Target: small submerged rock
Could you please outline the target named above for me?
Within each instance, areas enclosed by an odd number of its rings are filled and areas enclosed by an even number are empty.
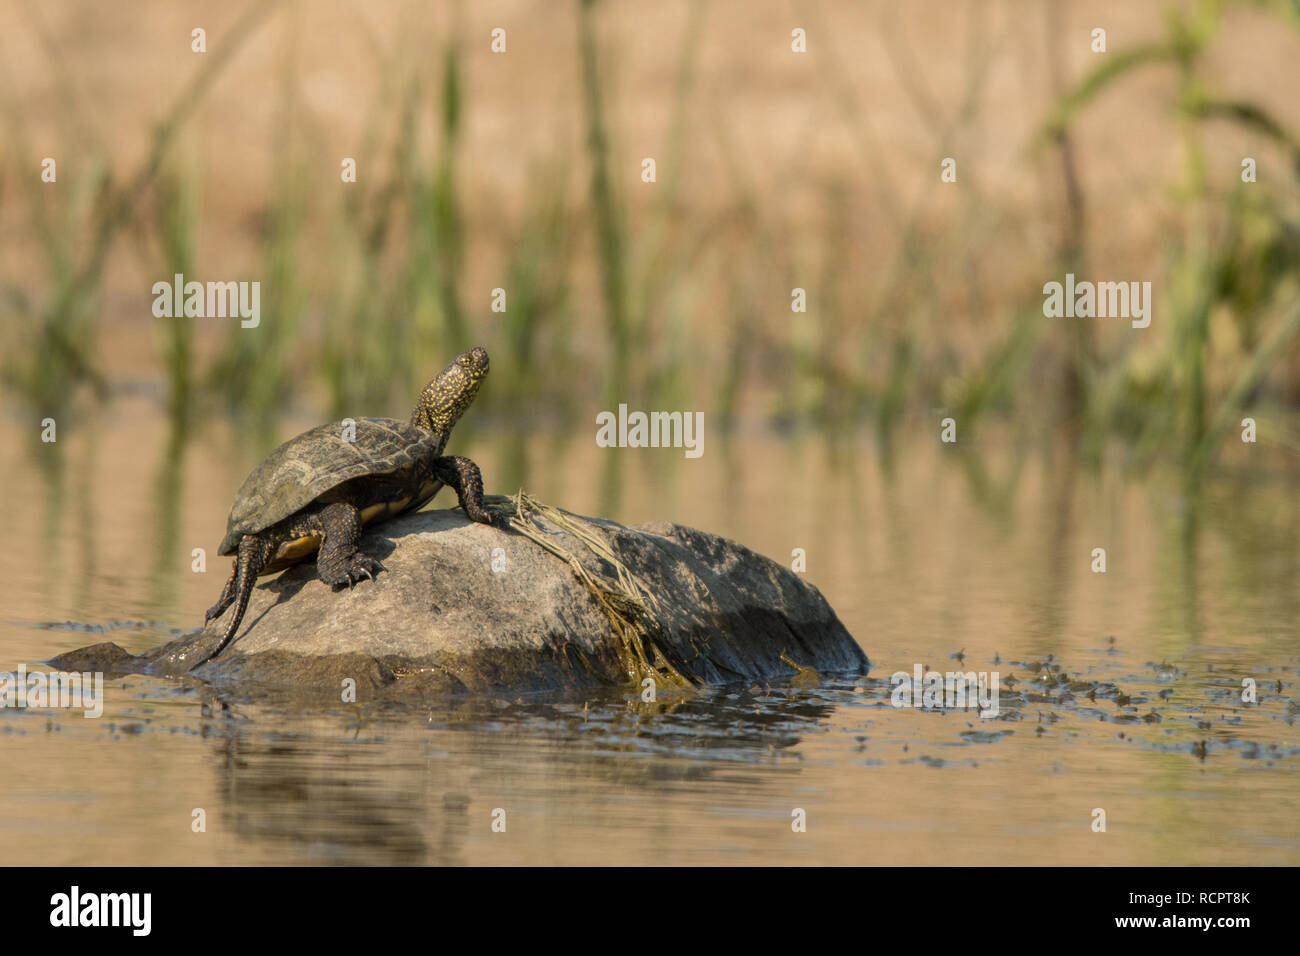
[[[807,679],[809,674],[865,674],[870,662],[817,589],[788,569],[730,540],[685,526],[657,522],[633,528],[550,509],[530,513],[523,529],[504,531],[469,521],[459,509],[420,512],[379,525],[363,537],[360,550],[382,562],[386,571],[352,589],[334,592],[316,577],[314,564],[301,565],[257,586],[237,637],[219,656],[193,670],[194,676],[228,690],[254,684],[294,688],[339,699],[345,679],[355,680],[358,699],[466,692],[567,690],[644,680],[698,684]],[[57,668],[183,676],[217,644],[224,621],[135,656],[108,642],[71,652],[49,662]]]

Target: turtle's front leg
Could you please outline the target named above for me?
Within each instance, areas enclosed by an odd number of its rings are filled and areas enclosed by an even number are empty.
[[[317,559],[318,574],[322,581],[334,588],[353,585],[364,577],[370,579],[383,568],[380,563],[357,550],[362,532],[362,519],[359,511],[352,503],[336,502],[322,509],[316,517],[324,537]]]
[[[508,519],[499,513],[486,509],[483,504],[484,488],[480,470],[474,461],[461,456],[445,456],[437,459],[432,467],[434,476],[455,490],[461,506],[471,520],[505,529],[508,525]]]

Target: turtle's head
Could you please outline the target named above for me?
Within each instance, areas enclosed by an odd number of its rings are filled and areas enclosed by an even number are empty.
[[[481,347],[476,347],[459,355],[423,389],[411,418],[411,424],[446,437],[475,397],[478,389],[489,370],[489,354]]]

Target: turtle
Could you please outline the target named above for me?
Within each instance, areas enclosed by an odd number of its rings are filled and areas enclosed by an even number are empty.
[[[445,484],[456,490],[460,505],[471,520],[505,529],[507,518],[484,507],[481,469],[467,457],[442,455],[455,423],[470,405],[489,369],[489,355],[481,346],[462,353],[424,387],[408,422],[384,418],[347,419],[313,428],[283,443],[251,472],[235,496],[219,555],[237,555],[219,601],[205,613],[205,627],[234,604],[234,611],[216,648],[194,667],[215,658],[233,638],[244,615],[256,578],[286,569],[315,555],[319,578],[336,590],[375,576],[383,565],[357,549],[364,526],[422,508]]]

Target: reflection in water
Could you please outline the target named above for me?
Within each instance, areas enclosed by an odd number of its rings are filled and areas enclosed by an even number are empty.
[[[74,472],[73,509],[74,519],[72,536],[79,566],[75,590],[77,597],[74,614],[79,621],[93,618],[99,597],[102,570],[99,563],[101,557],[98,550],[98,517],[95,506],[96,497],[99,490],[95,485],[100,452],[99,417],[98,413],[87,421],[85,431],[85,459]]]
[[[1044,481],[1048,491],[1043,498],[1043,512],[1039,522],[1044,545],[1042,587],[1037,603],[1041,616],[1043,642],[1059,654],[1064,648],[1064,633],[1068,621],[1069,591],[1072,578],[1071,571],[1086,556],[1091,560],[1092,548],[1074,540],[1076,487],[1079,465],[1075,441],[1065,440],[1058,454],[1049,455]],[[1112,550],[1109,542],[1102,542],[1108,553]]]
[[[597,514],[601,516],[616,516],[622,513],[622,494],[624,483],[624,466],[627,456],[616,451],[602,456],[600,472],[599,489],[597,498],[598,506]]]
[[[1202,637],[1198,614],[1199,588],[1199,556],[1201,502],[1198,488],[1197,500],[1187,502],[1179,524],[1179,546],[1176,550],[1180,560],[1176,591],[1181,612],[1179,626],[1186,636],[1184,647],[1195,647],[1201,643]]]
[[[556,774],[633,792],[647,804],[672,795],[684,781],[698,786],[720,780],[730,764],[775,760],[828,720],[835,708],[831,699],[755,687],[647,704],[613,695],[583,702],[466,700],[429,709],[391,705],[376,713],[313,715],[268,704],[209,701],[201,727],[219,783],[219,817],[209,824],[255,844],[272,846],[283,859],[393,865],[463,863],[471,829],[488,829],[494,807],[485,805],[482,780],[534,775],[545,782]],[[527,801],[553,798],[551,783],[532,793],[525,786],[517,803],[497,791],[509,819]],[[519,740],[535,741],[541,752],[520,763]],[[670,759],[690,753],[691,761]]]
[[[184,557],[180,542],[180,514],[182,505],[184,456],[187,432],[182,421],[173,421],[155,479],[155,535],[152,571],[153,602],[158,618],[175,619],[177,615],[177,583]]]
[[[43,599],[49,602],[52,598],[50,583],[63,580],[63,567],[61,538],[66,502],[65,488],[66,482],[64,448],[58,441],[46,443],[41,441],[37,432],[24,444],[40,480],[40,496],[41,511],[40,534],[41,545],[40,552],[41,570],[37,580]]]
[[[1300,862],[1297,641],[1300,501],[1288,462],[1209,482],[1198,500],[1156,474],[1141,484],[1081,468],[1069,441],[1040,447],[1022,436],[946,446],[927,440],[881,453],[842,436],[832,444],[713,436],[702,459],[686,460],[679,449],[599,450],[588,432],[572,437],[466,433],[456,451],[480,460],[492,491],[527,490],[580,513],[697,525],[726,534],[786,564],[794,547],[807,550],[807,573],[872,657],[876,670],[858,686],[728,687],[647,705],[616,692],[582,699],[464,699],[395,707],[305,712],[277,699],[209,701],[203,684],[135,678],[109,682],[102,720],[37,711],[0,710],[0,737],[10,761],[31,771],[0,794],[0,833],[41,839],[55,863],[853,863],[872,862],[1025,863],[1049,840],[1054,862],[1125,864]],[[0,549],[0,575],[14,583],[0,634],[14,666],[107,638],[139,652],[202,618],[224,569],[187,573],[190,550],[219,540],[233,490],[265,449],[305,427],[303,421],[247,441],[222,430],[189,447],[152,412],[61,432],[59,443],[2,463],[14,483],[14,535],[41,547]],[[891,673],[917,664],[1000,672],[1004,680],[999,718],[889,707]],[[1088,826],[1092,807],[1106,806],[1117,838],[1099,842]],[[1091,548],[1108,548],[1108,574],[1090,572]],[[792,838],[791,809],[807,810],[809,831]],[[1241,700],[1244,676],[1261,687],[1257,704]],[[189,830],[196,807],[207,810],[207,833]],[[492,832],[492,810],[506,811],[507,833]],[[15,434],[0,434],[0,449],[28,447]]]
[[[1295,828],[1228,833],[1221,821],[1280,799],[1288,814],[1296,801],[1285,776],[1244,789],[1254,766],[1294,772],[1300,753],[1293,733],[1296,714],[1275,699],[1252,712],[1202,667],[1141,666],[1112,647],[1062,660],[1053,655],[1000,663],[1006,679],[996,719],[982,720],[972,711],[894,710],[889,676],[806,687],[713,688],[649,704],[615,691],[579,698],[453,699],[419,705],[342,706],[330,712],[307,711],[270,696],[240,702],[208,698],[200,716],[173,720],[199,729],[198,774],[211,777],[204,801],[210,834],[241,852],[287,863],[458,864],[473,862],[576,862],[781,859],[780,841],[797,806],[819,825],[808,833],[810,861],[871,862],[873,849],[909,850],[918,830],[996,839],[993,859],[1015,859],[1019,841],[1049,829],[1058,863],[1142,858],[1154,848],[1167,860],[1287,858],[1300,847]],[[1125,834],[1120,857],[1101,855],[1087,828],[1088,811],[1099,803],[1113,807],[1112,825]],[[1143,795],[1140,834],[1125,829],[1134,787]],[[941,862],[972,861],[967,844],[948,839]],[[1179,840],[1189,813],[1203,831],[1198,841]],[[118,723],[130,727],[148,707],[138,702]],[[504,811],[508,839],[491,828],[497,812]],[[984,816],[990,799],[1009,806],[992,818]],[[156,748],[167,721],[149,727]],[[1100,677],[1117,670],[1129,674],[1120,684]],[[1283,677],[1294,688],[1293,667]]]
[[[99,443],[98,424],[93,414],[73,427],[68,415],[57,423],[56,442],[40,441],[39,428],[33,432],[34,440],[18,444],[28,449],[40,481],[40,494],[34,496],[40,504],[41,573],[35,583],[47,600],[57,600],[64,587],[73,597],[68,613],[82,621],[97,617],[97,600],[102,570],[98,563],[95,498],[98,490],[95,485]],[[81,442],[81,456],[72,470],[68,468],[68,446],[74,442]],[[19,579],[33,581],[31,569],[22,567]],[[32,552],[25,547],[14,557],[26,562]],[[68,579],[69,557],[75,564],[74,578]],[[72,472],[72,491],[68,494],[68,470]],[[37,535],[23,535],[18,540],[30,540]],[[26,501],[21,497],[15,497],[16,502]]]
[[[423,762],[396,761],[388,749],[355,742],[351,745],[328,742],[311,733],[252,734],[227,725],[235,720],[230,705],[218,705],[214,719],[204,722],[203,733],[209,739],[219,787],[219,816],[208,825],[293,859],[362,864],[408,865],[427,862],[456,863],[454,843],[432,859],[423,837],[426,825],[441,833],[456,833],[455,808],[449,814],[445,805],[427,804]]]

